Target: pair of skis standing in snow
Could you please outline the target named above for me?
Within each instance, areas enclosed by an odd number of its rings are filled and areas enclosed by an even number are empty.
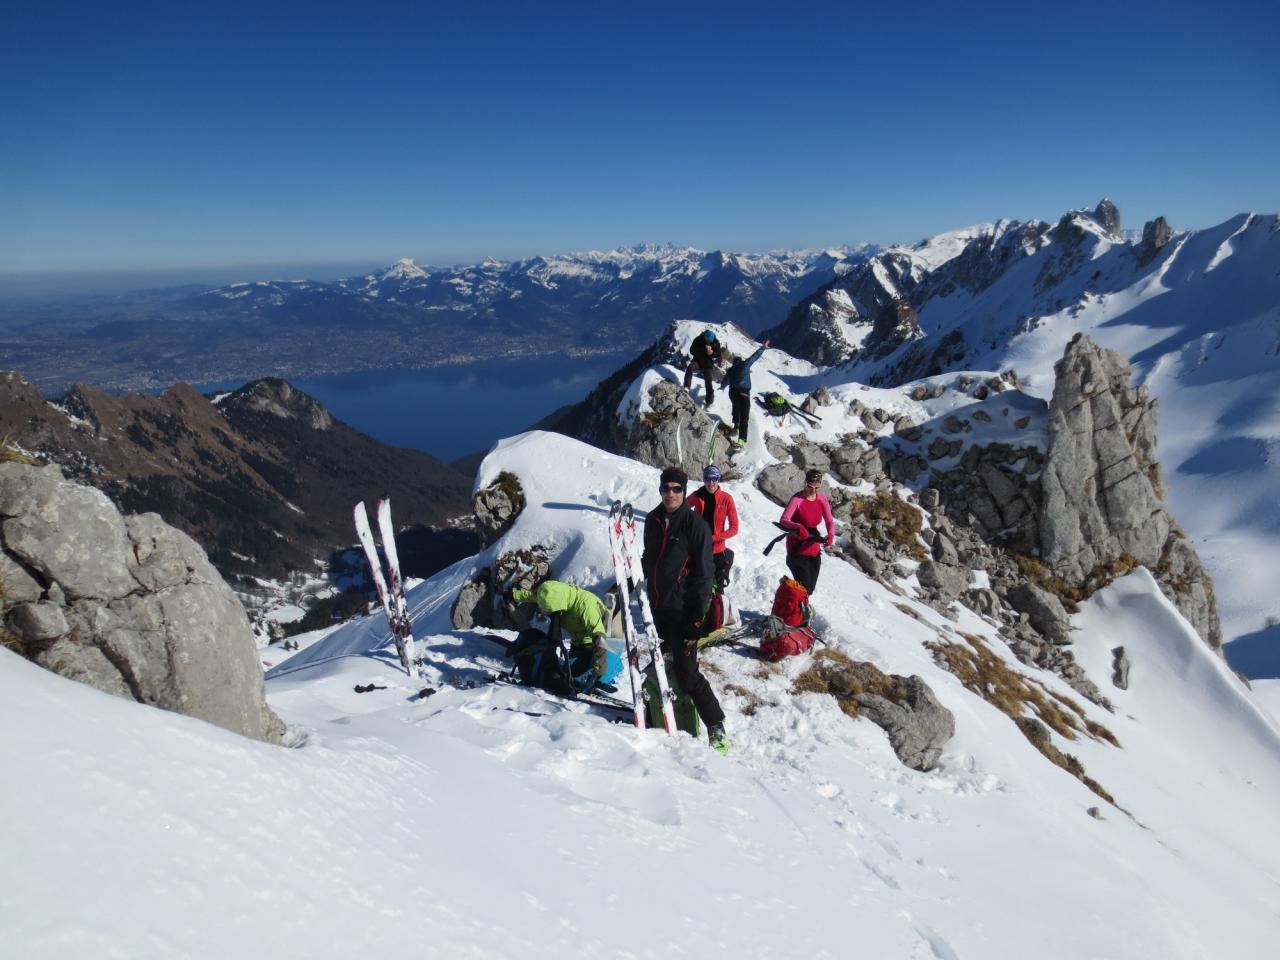
[[[418,679],[419,675],[416,662],[411,620],[404,592],[391,518],[390,500],[382,499],[378,502],[376,515],[387,566],[386,575],[376,549],[364,501],[356,504],[353,511],[356,530],[371,570],[374,583],[394,639],[399,661],[411,679]]]

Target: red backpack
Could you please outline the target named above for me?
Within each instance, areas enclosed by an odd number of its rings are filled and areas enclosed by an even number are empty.
[[[805,587],[792,578],[783,577],[775,594],[771,611],[771,615],[778,618],[788,627],[807,626],[811,618],[811,612],[808,600],[809,594]]]
[[[761,655],[766,659],[775,662],[789,656],[799,655],[811,649],[817,638],[810,627],[811,613],[807,590],[795,580],[784,576],[776,592],[771,613],[766,623],[760,647]]]

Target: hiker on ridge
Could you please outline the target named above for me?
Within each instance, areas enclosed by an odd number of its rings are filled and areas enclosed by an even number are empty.
[[[690,392],[695,368],[700,370],[705,387],[704,407],[710,408],[714,398],[713,373],[722,356],[722,346],[714,330],[707,329],[691,343],[689,350],[691,358],[686,368],[684,378],[684,389]]]
[[[704,521],[693,513],[685,501],[688,476],[678,467],[663,469],[660,480],[661,505],[650,511],[645,520],[642,565],[656,627],[677,685],[692,701],[699,717],[706,726],[711,747],[727,755],[728,741],[724,728],[724,713],[709,682],[697,667],[698,640],[703,634],[703,620],[710,604],[714,572],[710,533]]]
[[[765,340],[761,346],[748,358],[738,360],[729,367],[722,380],[722,384],[728,387],[733,419],[733,424],[738,436],[734,441],[736,446],[743,447],[747,443],[751,403],[751,389],[750,368],[770,345],[770,340]]]
[[[711,530],[715,587],[722,591],[728,585],[730,571],[734,561],[734,551],[727,547],[727,540],[737,535],[739,524],[735,501],[731,495],[720,487],[721,473],[715,465],[709,465],[703,472],[703,486],[688,496],[687,502],[691,510],[703,518]]]
[[[787,540],[787,566],[794,578],[812,595],[815,591],[821,564],[822,537],[817,532],[818,522],[824,522],[826,529],[825,546],[831,546],[834,540],[834,520],[829,500],[820,490],[824,473],[816,469],[806,471],[804,489],[791,497],[779,522],[780,527],[792,531]]]

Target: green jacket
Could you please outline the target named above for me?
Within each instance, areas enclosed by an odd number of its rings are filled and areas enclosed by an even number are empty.
[[[568,633],[572,644],[591,644],[594,635],[608,633],[604,621],[608,611],[602,601],[590,591],[559,581],[548,580],[541,583],[534,591],[514,590],[511,597],[516,603],[533,602],[544,612],[558,618],[559,626]]]

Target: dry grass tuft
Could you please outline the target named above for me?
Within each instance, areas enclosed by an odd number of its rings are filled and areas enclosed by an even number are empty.
[[[10,443],[9,435],[7,434],[2,438],[0,438],[0,462],[15,462],[30,465],[38,465],[39,461],[23,453]]]
[[[1087,720],[1083,708],[1068,697],[1050,691],[1039,681],[1026,676],[1011,668],[976,636],[963,634],[964,644],[943,640],[925,643],[938,663],[958,678],[966,688],[975,693],[1010,717],[1030,743],[1049,760],[1078,778],[1096,794],[1115,806],[1115,801],[1107,791],[1086,775],[1083,766],[1076,758],[1057,749],[1051,741],[1050,730],[1073,742],[1081,734],[1119,746],[1113,734],[1100,724]]]
[[[1037,558],[1023,554],[1016,554],[1013,558],[1023,576],[1036,585],[1057,596],[1070,614],[1078,612],[1077,604],[1086,597],[1083,590],[1053,573]]]
[[[834,697],[841,710],[851,717],[858,717],[860,710],[856,697],[861,694],[874,694],[894,702],[901,702],[909,696],[905,678],[884,673],[869,662],[856,661],[836,650],[824,648],[814,656],[812,665],[793,680],[791,692],[828,694]]]
[[[928,554],[919,537],[923,524],[923,516],[920,510],[890,492],[881,492],[873,496],[861,496],[853,498],[850,505],[852,517],[865,519],[868,523],[871,538],[894,544],[914,559],[921,561],[928,559]]]
[[[741,701],[740,710],[744,716],[753,716],[765,701],[751,691],[739,685],[730,683],[725,685],[724,690]]]

